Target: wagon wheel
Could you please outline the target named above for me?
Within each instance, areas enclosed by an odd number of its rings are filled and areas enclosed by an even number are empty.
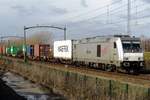
[[[114,65],[112,65],[112,72],[116,71],[116,66]]]
[[[105,64],[102,64],[101,67],[101,69],[105,71]]]

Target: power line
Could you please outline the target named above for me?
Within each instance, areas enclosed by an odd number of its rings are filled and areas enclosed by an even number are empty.
[[[136,19],[132,19],[132,16],[130,20],[131,21],[137,20],[136,21],[139,19],[147,17],[150,17],[150,16],[137,17],[137,14],[141,13],[146,10],[142,10],[138,12],[137,9],[138,6],[139,8],[139,5],[137,5],[133,8],[136,8],[136,12],[135,13],[137,18]],[[107,18],[110,17],[110,13],[108,15],[108,11],[109,11],[107,8],[107,12],[106,12],[103,14],[101,14],[98,16],[96,17],[96,16],[89,18],[85,20],[82,20],[78,22],[74,22],[74,23],[78,23],[83,22],[88,20],[88,21],[92,19],[94,19],[98,17],[101,15],[105,15],[104,14],[106,15],[107,15]],[[111,25],[115,24],[116,26],[117,23],[121,23],[127,21],[125,20],[123,21],[121,20],[119,21],[113,23],[113,22],[108,24],[107,22],[107,24],[103,24],[103,26],[113,24]],[[114,12],[116,13],[111,14],[112,15],[117,14],[119,13]],[[120,9],[115,9],[117,10],[113,10],[116,11]],[[134,14],[133,12],[131,15]],[[122,8],[124,7],[119,7]],[[131,22],[130,24],[132,25]],[[108,7],[108,5],[106,6]],[[118,12],[120,12],[119,10]],[[126,3],[126,5],[127,5],[127,4]],[[143,5],[142,4],[142,6],[143,6]],[[111,9],[111,11],[112,11],[112,10]],[[121,11],[122,11],[122,10],[121,9]]]
[[[78,21],[77,22],[73,22],[71,23],[76,23],[81,22],[88,21],[92,19],[94,19],[100,16],[106,15],[107,13],[108,12],[103,12],[105,13],[102,13],[98,15],[91,17],[87,19]],[[114,9],[109,11],[110,12],[111,11],[112,12],[117,10],[120,10],[120,8],[125,7],[126,7],[127,4],[126,4],[122,6],[120,6]],[[119,12],[121,11],[117,11]],[[115,13],[117,13],[116,11]],[[112,13],[111,14],[112,16]]]
[[[109,11],[110,12],[111,11],[112,12],[113,11],[120,10],[120,8],[125,7],[126,7],[126,6],[128,3],[125,4],[120,6],[116,8]],[[100,16],[101,15],[106,15],[108,11],[107,11],[103,13],[90,18],[86,19],[87,20],[96,18]],[[108,6],[109,5],[105,6],[108,7]],[[133,2],[133,1],[132,0],[132,2]]]
[[[144,9],[135,13],[136,14],[142,13],[147,10],[150,10],[150,8],[145,8],[147,9]],[[137,21],[139,18],[141,19],[141,17],[138,17],[136,16]],[[148,16],[150,16],[149,14]],[[133,16],[133,18],[134,18],[134,17]]]
[[[122,20],[124,21],[120,20],[109,24],[110,25],[114,25],[124,22],[126,22],[126,20]],[[70,34],[73,35],[81,35],[81,33],[79,34]],[[105,28],[99,28],[99,31],[103,29]],[[131,21],[134,21],[136,19],[131,19]],[[103,24],[103,26],[109,25],[107,24]],[[86,35],[90,35],[91,33],[88,34],[87,32]],[[148,23],[146,24],[150,24],[150,22]],[[149,15],[148,17],[150,17]],[[118,24],[117,26],[119,26]],[[131,25],[132,25],[132,24],[131,23]],[[71,31],[72,31],[72,30],[71,29]],[[89,32],[89,31],[88,30],[88,32]]]
[[[104,6],[99,8],[93,9],[95,10],[88,11],[84,13],[80,14],[76,16],[71,17],[71,19],[77,17],[78,18],[82,16],[84,16],[91,13],[101,10],[105,8],[107,8],[108,4]],[[111,3],[111,5],[114,5],[120,2],[120,0],[118,0],[116,1]],[[67,17],[67,19],[68,19],[68,18]]]
[[[79,22],[84,21],[86,21],[96,18],[100,16],[105,15],[109,12],[107,11],[108,12],[105,12],[101,14],[97,15],[93,17],[87,18],[89,19],[82,20]],[[110,12],[111,11],[111,12],[118,11],[116,12],[115,13],[121,12],[116,10],[122,10],[119,8],[126,7],[127,4],[123,4],[125,5],[122,5],[118,7],[109,11]],[[112,12],[111,15],[113,15]]]
[[[107,25],[115,25],[119,23],[124,22],[127,20],[122,21],[124,20],[118,20],[120,21],[116,21],[108,24],[106,23],[102,24],[101,28],[102,27],[103,27]],[[86,28],[85,26],[84,28]],[[71,31],[73,31],[72,29]],[[118,26],[119,25],[117,25],[117,26]],[[98,27],[99,27],[99,26],[98,25]],[[77,30],[77,29],[76,28],[76,30]]]
[[[103,13],[93,17],[91,17],[87,19],[82,20],[74,22],[71,22],[71,24],[79,23],[91,20],[96,18],[100,16],[106,15],[108,13],[106,12],[104,13]],[[110,16],[117,14],[123,10],[119,8],[126,7],[127,4],[124,5],[122,5],[116,8],[111,10],[111,12],[114,12],[109,15]],[[141,4],[137,6],[143,6],[143,4],[141,5]],[[119,10],[121,11],[116,11]],[[125,10],[127,10],[126,8]]]
[[[107,25],[114,25],[124,22],[126,22],[126,20],[122,20],[124,21],[120,20],[115,22],[114,22],[107,24],[109,23],[103,24],[102,23],[102,27],[106,26]],[[136,19],[131,19],[131,21],[133,21],[139,19],[150,17],[150,15],[146,16],[140,17]],[[148,10],[146,9],[142,10],[138,12],[141,12],[145,10]],[[132,24],[131,24],[132,26],[134,25]],[[136,13],[131,13],[134,14]],[[119,26],[118,24],[117,26]],[[149,7],[149,9],[150,9],[150,8]],[[84,26],[84,28],[85,28],[85,27]],[[71,31],[72,31],[72,30],[71,29]]]
[[[78,21],[81,22],[82,22],[90,20],[98,17],[101,16],[105,15],[108,11],[106,12],[105,12],[101,14],[100,14],[97,16],[91,17],[87,19]],[[117,9],[111,10],[112,11],[120,10],[121,7],[125,7],[127,4],[124,5],[120,7],[115,8]],[[119,3],[119,1],[117,1],[111,4]],[[101,8],[109,7],[108,6],[108,5],[105,6]],[[75,23],[79,23],[77,22],[71,22],[71,24]],[[114,15],[115,13],[114,14],[110,14],[110,15]],[[85,12],[84,15],[86,15]],[[120,11],[116,12],[117,13]],[[134,2],[133,0],[132,2]],[[98,9],[100,9],[99,7]],[[96,10],[97,10],[97,9],[96,8]],[[92,9],[92,11],[93,11],[93,10]],[[109,11],[109,12],[110,12],[111,11]],[[89,14],[89,13],[88,12],[88,14]],[[91,14],[91,13],[90,12],[90,14]],[[74,15],[74,17],[75,17],[75,16]],[[79,16],[78,17],[79,19]]]
[[[124,22],[126,22],[126,20],[122,20],[124,21],[120,20],[112,23],[110,23],[109,25],[114,25]],[[108,24],[103,24],[103,27],[107,25],[108,25]],[[103,29],[105,28],[99,28],[99,31]],[[80,34],[74,34],[75,35],[82,35]],[[135,19],[132,19],[133,22]],[[150,22],[148,23],[145,24],[150,24]],[[131,25],[133,26],[132,23]],[[91,34],[90,32],[89,35]],[[150,17],[149,15],[148,17]],[[118,24],[117,26],[119,26]],[[73,34],[72,34],[72,35],[73,35]]]

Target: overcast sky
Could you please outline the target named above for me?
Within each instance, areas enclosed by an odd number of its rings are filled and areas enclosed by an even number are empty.
[[[0,31],[1,35],[19,35],[19,36],[23,35],[23,26],[44,25],[53,25],[62,27],[67,26],[67,36],[69,39],[86,37],[111,34],[126,33],[127,5],[127,0],[0,0]],[[143,34],[147,36],[150,36],[149,26],[150,24],[150,0],[131,0],[131,9],[132,7],[131,14],[132,18],[131,25],[131,30],[133,35],[138,35],[139,37],[142,33]],[[40,29],[36,30],[32,30],[28,33],[33,33],[40,30],[44,30],[52,32],[54,36],[54,38],[58,39],[62,39],[63,37],[63,31],[52,29]]]

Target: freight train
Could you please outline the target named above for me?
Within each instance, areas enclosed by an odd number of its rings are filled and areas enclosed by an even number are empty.
[[[43,44],[31,45],[26,46],[27,50],[27,54],[28,58],[35,60],[39,60],[54,61],[54,62],[68,64],[72,64],[76,66],[85,66],[97,68],[107,71],[122,71],[130,73],[136,73],[144,69],[143,51],[141,47],[141,43],[140,38],[133,37],[126,35],[116,35],[112,36],[100,36],[75,40],[70,40],[54,41],[53,47],[51,47],[47,44]],[[6,55],[10,55],[10,53],[13,57],[15,54],[17,57],[19,53],[15,52],[13,55],[13,51],[12,46],[11,48],[7,48],[6,51],[12,51],[11,52],[12,53],[7,52],[6,53]],[[15,49],[19,51],[20,49]],[[6,47],[2,47],[0,48],[4,48]]]

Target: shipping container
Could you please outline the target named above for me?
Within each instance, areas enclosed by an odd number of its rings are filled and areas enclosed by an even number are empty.
[[[34,45],[27,45],[27,56],[29,57],[33,57],[34,55]]]
[[[45,58],[45,59],[49,58],[50,50],[50,45],[48,44],[35,44],[34,47],[34,57],[37,59]],[[31,52],[33,53],[33,49]]]
[[[17,56],[18,48],[15,46],[11,46],[11,56]]]
[[[34,54],[34,45],[30,45],[30,56],[32,56],[33,58]]]
[[[3,53],[3,46],[0,46],[0,55],[4,54]]]
[[[13,45],[11,46],[6,48],[6,54],[10,56],[10,55],[16,57],[22,57],[23,55],[23,45],[17,45],[19,46]]]
[[[16,46],[17,50],[16,52],[16,56],[21,57],[23,57],[24,46],[22,45],[18,45],[20,46]]]
[[[55,41],[54,44],[54,57],[57,58],[68,59],[72,59],[72,42],[74,41],[70,40],[64,40],[60,41]]]
[[[6,47],[6,55],[9,56],[11,55],[11,47]]]
[[[27,56],[29,57],[30,56],[30,52],[31,50],[30,45],[27,45],[27,49],[26,47],[27,51]]]
[[[3,55],[6,55],[6,46],[3,46]]]

